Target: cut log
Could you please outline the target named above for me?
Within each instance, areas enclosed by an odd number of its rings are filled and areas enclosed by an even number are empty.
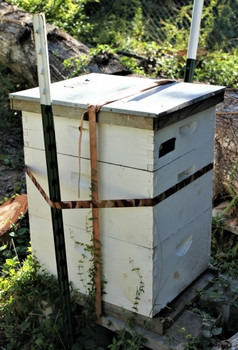
[[[16,7],[2,1],[0,3],[0,62],[13,74],[17,76],[17,79],[25,80],[28,86],[37,86],[37,75],[35,49],[33,38],[33,32],[32,15],[20,10]],[[72,75],[74,67],[67,68],[62,64],[66,59],[74,57],[79,57],[85,54],[89,54],[89,48],[75,39],[70,35],[47,23],[47,35],[51,76],[52,82],[63,80]],[[98,62],[94,59],[89,63],[87,68],[89,72],[93,72],[113,74],[127,74],[131,72],[120,63],[116,56],[110,55],[102,61]]]
[[[17,223],[19,219],[20,216],[25,215],[28,209],[27,199],[27,195],[26,194],[22,194],[18,196],[17,196],[13,199],[8,199],[5,203],[0,206],[0,236],[4,235],[4,234],[10,230],[12,225]]]

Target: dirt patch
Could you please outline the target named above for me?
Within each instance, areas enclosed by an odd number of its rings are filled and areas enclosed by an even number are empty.
[[[10,169],[10,171],[7,167],[1,166],[0,167],[0,173],[1,171],[0,178],[1,187],[0,190],[0,201],[1,201],[6,197],[11,197],[13,194],[18,193],[22,193],[21,188],[21,186],[24,181],[23,171]]]

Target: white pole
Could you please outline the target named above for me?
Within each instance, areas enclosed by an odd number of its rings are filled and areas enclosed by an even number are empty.
[[[189,42],[188,47],[187,59],[185,73],[185,79],[183,79],[187,82],[192,82],[195,67],[197,52],[199,37],[201,19],[204,0],[194,0],[194,3],[192,15],[192,21],[191,25]]]
[[[41,104],[46,105],[51,105],[50,84],[51,84],[50,79],[50,72],[49,63],[48,50],[46,30],[46,26],[45,17],[44,13],[40,13],[33,16],[34,33],[36,53],[38,77],[40,93],[40,100]]]

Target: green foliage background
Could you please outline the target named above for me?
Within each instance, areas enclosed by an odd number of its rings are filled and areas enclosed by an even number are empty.
[[[56,25],[87,45],[93,48],[103,45],[112,50],[128,51],[145,57],[150,63],[145,66],[140,60],[121,55],[122,62],[131,68],[133,73],[139,73],[154,76],[163,76],[176,79],[183,79],[186,54],[180,51],[187,49],[193,4],[192,0],[172,0],[165,2],[153,0],[113,0],[9,0],[9,2],[29,12],[45,12],[47,21]],[[201,82],[224,85],[231,87],[238,87],[237,75],[238,69],[237,41],[238,35],[237,19],[238,15],[238,0],[205,0],[200,33],[200,47],[202,51],[198,53],[197,65],[194,79]],[[77,62],[76,72],[84,71],[84,63]],[[148,19],[156,18],[157,22],[152,26]]]

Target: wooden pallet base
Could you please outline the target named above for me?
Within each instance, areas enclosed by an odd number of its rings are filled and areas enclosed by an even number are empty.
[[[165,334],[161,335],[155,332],[149,331],[141,327],[136,327],[137,333],[142,335],[146,340],[145,345],[146,349],[157,350],[184,350],[189,337],[196,338],[200,336],[202,328],[202,320],[201,316],[193,313],[187,310],[183,310],[185,311],[180,315],[175,324],[168,329]],[[122,329],[127,329],[129,333],[130,330],[125,322],[109,316],[102,316],[102,326],[114,332],[120,331]]]
[[[211,267],[209,268],[201,275],[182,293],[162,311],[157,315],[151,319],[137,314],[134,321],[137,329],[147,340],[146,347],[157,350],[158,348],[162,350],[172,349],[177,350],[184,349],[185,344],[189,335],[196,338],[200,335],[202,325],[202,321],[200,316],[186,309],[188,304],[194,302],[198,296],[198,291],[208,288],[212,281],[217,275],[217,270]],[[133,315],[131,312],[107,303],[103,303],[103,309],[102,326],[107,328],[113,331],[117,331],[123,328],[127,328],[128,321]]]

